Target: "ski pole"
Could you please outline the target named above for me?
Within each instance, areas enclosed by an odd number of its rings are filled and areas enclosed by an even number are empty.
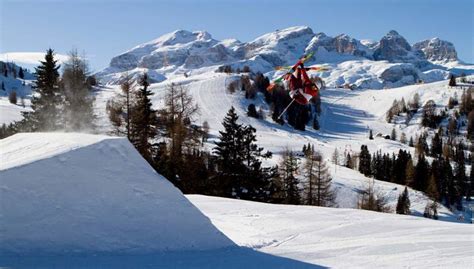
[[[295,100],[294,98],[289,104],[282,112],[279,116],[278,119],[280,119],[283,115],[289,108]]]

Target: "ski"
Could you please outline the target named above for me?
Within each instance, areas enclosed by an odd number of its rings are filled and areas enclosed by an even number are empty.
[[[308,71],[326,71],[330,70],[330,68],[325,66],[312,66],[308,67],[305,67],[305,70]],[[274,69],[278,71],[287,69],[292,68],[289,66],[278,66]]]
[[[287,68],[284,69],[288,71],[287,72],[278,78],[273,81],[267,88],[267,90],[271,91],[276,85],[277,84],[281,82],[288,73],[294,72],[299,65],[303,64],[308,60],[314,55],[314,52],[311,52],[306,55],[302,56],[294,66]]]

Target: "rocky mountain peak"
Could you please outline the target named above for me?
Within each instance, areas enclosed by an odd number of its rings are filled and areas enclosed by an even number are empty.
[[[458,60],[457,55],[456,49],[452,43],[444,40],[437,38],[434,38],[415,43],[413,46],[414,49],[419,50],[423,52],[424,58],[430,61],[445,61],[445,62]]]
[[[400,35],[397,31],[391,30],[380,40],[378,45],[373,55],[375,60],[386,60],[390,62],[395,62],[404,61],[404,58],[409,57],[409,52],[411,51],[411,47],[404,37]]]

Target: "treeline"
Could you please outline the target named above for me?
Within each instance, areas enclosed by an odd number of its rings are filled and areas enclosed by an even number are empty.
[[[456,94],[448,100],[447,106],[439,109],[433,100],[429,100],[422,106],[422,113],[421,126],[433,129],[438,129],[430,138],[430,144],[426,132],[416,137],[410,137],[408,145],[415,148],[417,160],[408,161],[404,173],[399,159],[406,160],[406,153],[399,152],[397,156],[382,155],[372,156],[372,163],[376,159],[385,172],[373,169],[366,170],[365,175],[370,170],[371,175],[378,179],[407,185],[426,193],[436,201],[441,202],[447,206],[455,206],[460,210],[463,198],[469,200],[474,193],[474,169],[467,175],[465,166],[473,164],[474,138],[474,102],[472,97],[474,93],[474,87],[463,91],[460,99]],[[407,124],[420,107],[418,93],[414,97],[407,106],[404,100],[399,101],[395,100],[392,106],[387,113],[387,121],[392,121],[393,117],[405,112]],[[399,141],[406,144],[406,136],[403,132]],[[435,212],[435,207],[431,206],[426,213]],[[394,128],[391,137],[396,140],[396,132]],[[466,134],[461,133],[461,127],[466,127]],[[427,161],[427,157],[432,158],[431,164]],[[405,182],[398,181],[405,176]]]
[[[458,85],[458,81],[463,84],[474,84],[474,81],[471,80],[471,81],[467,79],[466,75],[464,72],[460,74],[459,79],[457,78],[455,74],[450,74],[449,76],[449,80],[448,85],[451,87],[457,87]]]
[[[234,73],[240,74],[241,73],[252,73],[252,72],[249,66],[246,65],[241,69],[238,67],[234,69],[229,65],[222,65],[224,66],[219,66],[216,72],[221,73],[225,73],[229,74]]]
[[[24,79],[25,77],[25,73],[29,71],[28,70],[18,66],[16,64],[9,62],[11,63],[0,61],[0,75],[5,76],[3,77],[8,77]]]
[[[440,128],[440,124],[445,120],[447,120],[446,133],[445,135],[451,139],[458,135],[459,135],[459,129],[464,126],[467,126],[467,138],[472,140],[474,137],[474,101],[472,97],[474,94],[474,88],[469,88],[468,90],[464,90],[459,101],[457,95],[449,98],[447,106],[443,109],[438,109],[436,104],[433,100],[429,100],[423,105],[421,125],[424,127],[428,127],[434,129]],[[386,119],[388,123],[392,122],[395,116],[400,116],[401,112],[406,114],[405,122],[407,125],[415,113],[417,113],[420,107],[420,96],[416,93],[413,98],[407,105],[404,99],[399,100],[395,100],[386,114]],[[451,116],[448,114],[448,110],[456,109],[454,107],[458,107]]]
[[[0,75],[6,78],[9,77],[23,79],[25,79],[25,74],[28,70],[16,65],[12,62],[6,62],[0,61]],[[18,99],[20,99],[20,106],[25,107],[24,97],[19,94],[17,86],[13,86],[7,87],[3,79],[0,85],[0,91],[8,95],[8,99],[10,103],[14,104],[18,104]],[[22,80],[22,86],[25,87],[25,82]]]
[[[413,158],[409,152],[403,150],[399,150],[398,154],[384,154],[380,151],[376,152],[371,155],[367,147],[363,144],[359,157],[359,163],[358,170],[366,176],[380,180],[405,185],[426,193],[431,198],[435,201],[441,202],[448,207],[455,206],[460,210],[463,197],[469,197],[473,194],[474,186],[474,171],[472,168],[469,177],[466,173],[466,164],[474,162],[472,153],[466,156],[465,151],[465,147],[462,143],[458,143],[453,147],[449,144],[443,144],[440,139],[433,139],[431,148],[428,150],[424,149],[427,145],[425,136],[420,136],[417,146],[420,150],[417,151],[418,158]],[[433,158],[431,164],[427,161],[427,156]]]
[[[23,120],[7,125],[4,124],[0,129],[0,138],[4,138],[17,132],[31,132],[64,130],[65,131],[93,131],[95,127],[94,123],[95,119],[93,108],[93,96],[91,93],[93,86],[89,75],[87,63],[78,54],[76,50],[70,51],[69,58],[64,64],[62,77],[59,72],[60,66],[54,58],[54,51],[50,48],[46,53],[45,58],[35,70],[36,76],[36,80],[33,87],[34,91],[31,101],[31,107],[32,111],[22,112]]]

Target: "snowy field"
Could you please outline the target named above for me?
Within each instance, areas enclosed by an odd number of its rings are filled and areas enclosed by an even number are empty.
[[[443,268],[474,268],[474,225],[442,222],[409,216],[405,216],[350,209],[340,209],[305,206],[276,205],[188,194],[187,198],[209,217],[214,225],[238,245],[255,249],[265,253],[289,258],[321,266],[335,268]]]

